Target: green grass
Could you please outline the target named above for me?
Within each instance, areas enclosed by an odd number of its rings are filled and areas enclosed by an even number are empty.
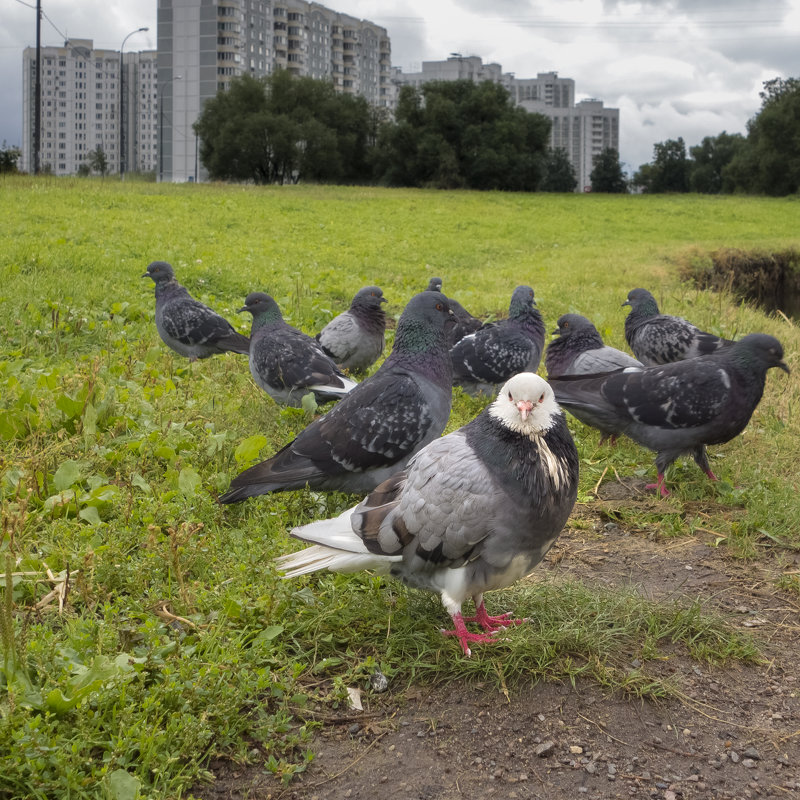
[[[779,336],[796,371],[800,333],[786,321],[679,283],[674,265],[688,249],[797,247],[797,201],[741,198],[568,196],[431,192],[325,187],[263,188],[0,178],[0,214],[4,220],[0,267],[0,501],[2,505],[0,641],[4,652],[0,677],[0,797],[181,796],[203,776],[211,753],[252,761],[255,747],[276,777],[287,779],[307,763],[316,709],[342,706],[347,685],[364,685],[375,668],[389,675],[394,692],[413,681],[464,680],[512,684],[543,679],[573,681],[581,677],[636,696],[658,697],[673,691],[651,666],[668,651],[715,662],[758,659],[753,643],[691,599],[658,605],[632,590],[612,592],[576,583],[536,579],[489,598],[492,609],[507,605],[533,620],[467,660],[437,629],[449,622],[436,599],[366,575],[280,580],[269,561],[289,547],[288,528],[344,509],[354,498],[302,490],[221,508],[215,497],[254,457],[267,457],[309,422],[302,410],[281,410],[253,385],[245,359],[230,355],[190,365],[164,348],[153,326],[153,283],[140,277],[150,260],[168,259],[189,291],[246,330],[247,320],[235,315],[248,291],[272,292],[291,322],[312,333],[346,305],[359,285],[381,284],[394,317],[434,273],[472,313],[503,315],[515,284],[532,284],[549,330],[567,310],[589,315],[611,345],[624,347],[622,301],[633,286],[650,287],[667,312],[685,315],[706,329],[733,336],[758,329]],[[723,481],[711,486],[690,461],[672,469],[673,495],[663,512],[620,508],[620,521],[680,537],[703,525],[736,557],[761,558],[800,546],[800,510],[796,501],[797,381],[771,373],[764,398],[744,436],[712,451],[712,465]],[[571,421],[582,462],[580,502],[593,509],[592,490],[606,467],[623,477],[653,475],[653,456],[632,443],[599,448],[597,433]],[[473,418],[483,404],[456,392],[450,430]],[[70,575],[62,612],[57,597],[41,602]],[[699,521],[693,508],[710,500],[710,512]]]

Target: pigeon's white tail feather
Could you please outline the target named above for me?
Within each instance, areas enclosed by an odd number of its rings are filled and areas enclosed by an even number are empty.
[[[304,541],[315,543],[313,547],[275,559],[278,569],[284,571],[286,579],[319,570],[327,569],[337,572],[355,572],[368,568],[385,574],[392,562],[401,560],[401,556],[383,556],[370,553],[362,540],[353,530],[351,524],[351,517],[355,508],[354,506],[333,519],[321,520],[293,529],[290,535]]]
[[[330,384],[319,384],[311,385],[307,387],[311,392],[316,391],[327,394],[344,396],[347,394],[359,384],[345,377],[340,377],[340,379],[344,385],[343,387],[337,387]]]
[[[325,569],[336,572],[345,573],[356,572],[367,569],[386,574],[391,562],[401,560],[400,556],[389,557],[366,553],[356,553],[335,549],[320,545],[313,545],[303,550],[280,557],[275,562],[278,569],[283,572],[286,579]]]

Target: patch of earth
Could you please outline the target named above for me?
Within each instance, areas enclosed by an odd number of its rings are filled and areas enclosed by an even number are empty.
[[[604,693],[600,687],[583,682],[572,685],[540,683],[505,693],[479,686],[417,687],[395,699],[389,694],[373,697],[362,718],[355,714],[331,719],[314,743],[315,758],[306,772],[284,788],[260,764],[243,767],[219,760],[211,765],[217,781],[194,790],[201,800],[279,800],[454,800],[462,798],[658,798],[662,799],[800,797],[800,607],[794,595],[775,589],[779,569],[768,561],[743,563],[729,558],[724,548],[715,547],[713,534],[661,539],[652,529],[626,529],[612,519],[616,501],[638,501],[644,508],[665,509],[630,483],[621,494],[614,484],[602,485],[597,503],[577,509],[578,525],[565,530],[538,570],[607,587],[635,586],[647,598],[701,598],[706,608],[722,614],[733,624],[754,629],[766,663],[712,668],[676,651],[665,658],[660,675],[677,679],[679,696],[655,703]]]

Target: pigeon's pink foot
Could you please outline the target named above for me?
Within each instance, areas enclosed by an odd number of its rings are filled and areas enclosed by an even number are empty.
[[[717,476],[715,475],[711,469],[709,469],[705,471],[710,480],[714,481],[718,481],[719,480]]]
[[[618,436],[613,434],[607,436],[603,435],[599,441],[599,445],[603,445],[607,440],[610,447],[616,447]]]
[[[466,627],[464,617],[459,613],[452,616],[455,627],[455,630],[441,630],[443,636],[454,636],[458,637],[464,653],[467,657],[471,656],[471,651],[469,646],[469,642],[489,643],[498,641],[494,637],[494,632],[490,633],[482,633],[478,634],[469,632]]]
[[[649,490],[655,489],[659,490],[662,497],[667,497],[670,493],[664,485],[664,473],[658,473],[657,479],[658,477],[657,483],[653,484],[647,484],[645,488]]]
[[[494,616],[489,615],[486,610],[482,601],[477,608],[475,616],[464,618],[464,622],[477,622],[485,630],[489,632],[494,632],[512,625],[522,624],[526,620],[520,619],[511,619],[512,612],[508,612],[500,615]]]

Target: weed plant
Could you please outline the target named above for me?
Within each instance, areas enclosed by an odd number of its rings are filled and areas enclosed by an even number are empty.
[[[152,282],[140,278],[150,260],[168,260],[192,294],[247,330],[236,310],[251,290],[274,294],[288,321],[313,334],[342,309],[361,285],[381,284],[393,319],[434,273],[467,309],[486,318],[503,315],[516,284],[532,284],[549,329],[568,310],[590,316],[609,344],[624,348],[622,300],[635,285],[652,289],[665,311],[686,316],[705,329],[731,337],[758,330],[779,336],[796,371],[800,334],[788,320],[680,283],[672,266],[689,249],[797,247],[797,201],[747,198],[565,196],[307,187],[179,186],[23,178],[0,178],[0,213],[4,221],[0,259],[0,501],[2,508],[0,635],[0,797],[180,797],[205,776],[211,754],[259,762],[285,782],[313,757],[310,743],[320,712],[345,706],[347,686],[368,687],[372,672],[383,671],[395,693],[414,681],[492,681],[504,686],[539,680],[592,680],[607,688],[653,699],[673,689],[648,666],[667,646],[712,663],[759,658],[754,643],[705,610],[702,597],[655,604],[631,589],[613,591],[536,576],[488,600],[493,608],[508,605],[532,620],[466,659],[437,629],[448,622],[438,600],[369,575],[323,575],[282,582],[270,561],[294,545],[286,534],[295,525],[338,513],[358,498],[299,490],[222,508],[215,499],[237,472],[284,445],[310,421],[303,410],[279,408],[252,383],[245,358],[229,354],[190,364],[167,350],[154,331]],[[762,403],[743,436],[711,453],[720,484],[710,485],[691,463],[675,465],[670,500],[649,510],[617,508],[618,518],[675,536],[691,535],[696,502],[714,500],[702,523],[733,556],[753,558],[799,545],[797,382],[770,374]],[[591,491],[603,475],[651,476],[654,457],[630,442],[602,448],[595,432],[570,419],[583,464],[579,503],[590,510],[599,503]],[[456,391],[449,431],[471,419],[484,405]]]

